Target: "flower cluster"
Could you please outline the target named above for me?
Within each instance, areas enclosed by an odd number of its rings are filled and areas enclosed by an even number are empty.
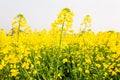
[[[27,25],[26,20],[21,14],[16,17],[12,24],[14,28],[19,27],[19,30],[16,30],[16,32],[12,35],[11,36],[9,32],[7,35],[4,29],[0,29],[0,79],[3,80],[84,80],[99,80],[97,79],[104,80],[119,80],[120,78],[119,73],[120,75],[120,33],[118,32],[113,31],[99,32],[95,34],[91,31],[89,32],[73,34],[68,34],[62,35],[61,43],[62,45],[63,46],[59,47],[61,26],[64,25],[62,30],[70,28],[72,26],[73,18],[73,13],[70,9],[66,8],[64,8],[60,13],[57,20],[52,24],[52,27],[50,31],[45,30],[45,29],[39,32],[30,30],[30,27],[25,25]],[[87,24],[91,22],[90,16],[87,16],[84,20],[84,24]],[[26,26],[26,28],[22,31],[18,31],[22,28],[25,27]]]

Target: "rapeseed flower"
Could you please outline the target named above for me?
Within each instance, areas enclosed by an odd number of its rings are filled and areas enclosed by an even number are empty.
[[[33,71],[33,75],[35,75],[39,72],[36,70],[35,70]]]
[[[87,69],[86,68],[85,73],[89,74],[91,72]]]
[[[11,69],[10,72],[11,72],[11,76],[12,76],[16,77],[19,73],[20,72],[16,69]]]
[[[69,61],[67,60],[69,59],[65,58],[63,59],[63,63],[65,63]]]

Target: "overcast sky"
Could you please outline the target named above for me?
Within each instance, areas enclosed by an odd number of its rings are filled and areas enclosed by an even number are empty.
[[[67,7],[71,9],[74,13],[75,14],[74,19],[73,29],[77,32],[80,27],[80,23],[81,23],[86,14],[90,14],[92,18],[93,22],[92,23],[92,30],[95,32],[101,31],[112,30],[120,31],[120,0],[0,0],[0,28],[4,28],[7,32],[11,27],[11,23],[13,19],[14,16],[20,13],[24,14],[24,15],[26,18],[28,23],[31,27],[33,29],[37,28],[39,30],[44,29],[42,28],[50,29],[51,25],[51,24],[57,17],[57,16],[61,10],[62,9]]]

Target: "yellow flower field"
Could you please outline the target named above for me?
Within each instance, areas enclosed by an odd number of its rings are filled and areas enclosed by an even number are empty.
[[[0,29],[0,80],[119,80],[120,78],[120,33],[118,32],[113,31],[99,32],[96,34],[90,29],[91,25],[91,21],[90,15],[87,15],[81,24],[82,25],[86,27],[81,31],[78,32],[80,33],[75,34],[73,29],[72,28],[73,18],[74,14],[70,9],[66,8],[64,8],[58,15],[57,20],[53,21],[52,26],[51,24],[51,29],[48,31],[44,29],[40,32],[36,31],[32,31],[27,23],[27,21],[24,16],[25,15],[19,14],[14,17],[12,24],[12,29],[11,29],[8,34],[4,29]]]

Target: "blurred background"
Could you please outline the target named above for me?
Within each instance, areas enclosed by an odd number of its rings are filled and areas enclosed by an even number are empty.
[[[57,17],[57,16],[62,9],[68,7],[66,8],[70,8],[74,13],[75,14],[74,19],[73,28],[77,34],[79,28],[81,27],[80,24],[83,20],[84,18],[87,14],[91,15],[92,21],[92,31],[96,32],[100,31],[104,31],[111,30],[120,31],[120,4],[120,0],[0,0],[0,28],[4,28],[7,32],[11,29],[11,23],[13,19],[13,17],[20,13],[24,14],[24,15],[26,18],[29,25],[31,26],[32,30],[37,29],[39,31],[45,28],[49,30],[51,28],[51,24]]]

